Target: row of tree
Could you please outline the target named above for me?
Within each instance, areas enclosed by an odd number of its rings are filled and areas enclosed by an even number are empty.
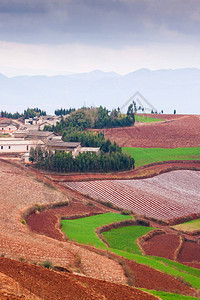
[[[17,112],[13,113],[10,113],[6,111],[1,111],[1,117],[3,117],[15,119],[23,118],[24,119],[32,118],[42,116],[46,116],[46,111],[44,111],[36,107],[37,108],[28,108],[22,113]]]
[[[60,172],[104,172],[125,170],[129,170],[134,168],[134,159],[127,155],[120,152],[112,152],[104,153],[102,150],[100,156],[95,153],[88,153],[90,152],[81,153],[74,158],[71,152],[69,153],[58,151],[54,153],[50,151],[44,150],[40,147],[36,147],[36,149],[31,148],[30,153],[30,161],[35,162],[38,167],[46,170]]]
[[[63,108],[55,110],[55,112],[54,112],[56,116],[58,116],[67,115],[76,110],[75,108],[71,108],[71,107],[68,109],[61,109]]]

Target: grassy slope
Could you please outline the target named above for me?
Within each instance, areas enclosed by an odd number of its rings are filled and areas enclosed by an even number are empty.
[[[137,243],[137,239],[150,231],[154,230],[155,228],[140,226],[128,226],[126,227],[122,227],[117,229],[113,229],[107,232],[103,233],[104,238],[107,240],[111,248],[119,249],[120,250],[124,250],[128,252],[138,254],[140,255],[141,253],[140,249]]]
[[[101,248],[106,248],[105,244],[99,239],[95,232],[95,229],[102,226],[102,225],[109,224],[132,218],[132,217],[119,214],[111,213],[105,213],[107,214],[95,215],[97,216],[88,217],[72,220],[63,220],[61,221],[62,227],[62,229],[71,240],[75,240],[80,243],[83,244],[87,244],[95,246]]]
[[[183,278],[186,282],[190,283],[193,287],[198,288],[200,287],[200,270],[186,266],[168,259],[148,256],[144,256],[127,252],[122,250],[111,248],[107,248],[103,242],[99,239],[95,233],[95,228],[99,227],[103,225],[130,218],[130,216],[125,216],[118,214],[110,213],[100,215],[73,220],[62,220],[63,231],[65,231],[68,237],[77,241],[86,244],[93,245],[99,248],[106,249],[118,255],[137,262],[138,263],[146,265],[165,273],[176,277]]]
[[[156,122],[165,121],[162,119],[160,119],[148,117],[139,115],[135,115],[135,121],[149,123]]]
[[[200,230],[200,219],[196,219],[198,220],[194,220],[190,221],[180,224],[173,226],[171,226],[178,230],[189,231]]]
[[[128,152],[135,160],[135,164],[137,167],[140,166],[155,162],[174,160],[200,160],[200,147],[175,148],[174,149],[158,148],[142,148],[124,147],[122,152]]]

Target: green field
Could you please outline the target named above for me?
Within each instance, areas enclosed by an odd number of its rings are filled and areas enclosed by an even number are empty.
[[[139,115],[135,115],[135,121],[149,123],[156,122],[165,121],[162,119],[160,119],[148,117]]]
[[[123,152],[129,153],[135,160],[135,165],[136,167],[144,165],[151,163],[164,161],[177,160],[200,160],[200,147],[175,148],[174,149],[160,148],[141,148],[127,147],[123,147]]]
[[[178,230],[185,231],[189,231],[200,230],[200,219],[196,219],[198,220],[194,220],[190,221],[180,224],[173,226],[172,227]]]
[[[105,249],[118,255],[141,264],[149,266],[164,273],[171,275],[177,278],[182,278],[186,282],[190,283],[194,288],[200,288],[200,270],[183,265],[165,258],[156,257],[152,256],[144,256],[140,254],[136,254],[132,253],[116,248],[108,248],[98,237],[95,232],[95,229],[105,224],[109,224],[131,218],[130,216],[126,216],[119,214],[109,213],[73,220],[62,220],[61,222],[63,230],[70,239],[78,242],[82,244],[92,245],[98,248]],[[117,247],[125,249],[130,249],[131,245],[128,241],[128,245],[120,246],[118,241],[113,247]],[[123,236],[123,243],[127,239]],[[133,245],[133,249],[136,253],[134,244]],[[143,233],[140,231],[141,235]]]
[[[107,232],[101,233],[108,242],[111,248],[113,248],[126,251],[132,253],[139,254],[140,256],[141,252],[140,249],[137,243],[137,239],[150,231],[154,230],[155,228],[140,226],[125,226],[127,227],[122,227],[117,229],[113,229]]]
[[[80,219],[70,220],[63,220],[61,221],[62,229],[70,240],[74,240],[80,243],[80,244],[84,244],[91,245],[102,248],[106,248],[106,246],[98,237],[95,232],[95,229],[102,226],[106,224],[111,224],[115,222],[119,222],[123,220],[129,219],[133,218],[132,217],[115,213],[105,213],[107,214],[102,214],[94,216],[81,218]]]

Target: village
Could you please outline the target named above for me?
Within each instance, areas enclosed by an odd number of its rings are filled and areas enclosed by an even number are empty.
[[[82,147],[80,142],[65,142],[62,140],[62,136],[50,131],[43,131],[46,126],[55,126],[57,122],[60,122],[61,118],[60,116],[41,116],[39,117],[26,119],[22,121],[5,118],[0,118],[0,154],[11,155],[15,155],[20,156],[25,163],[29,163],[29,153],[32,148],[40,147],[46,150],[51,150],[54,154],[56,150],[69,153],[71,151],[74,158],[80,153],[87,152],[99,154],[101,149],[97,147]]]

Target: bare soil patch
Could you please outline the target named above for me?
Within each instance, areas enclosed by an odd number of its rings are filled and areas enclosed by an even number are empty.
[[[200,263],[200,244],[199,244],[192,242],[189,241],[185,241],[178,256],[178,260],[179,262],[183,262]]]
[[[179,245],[180,241],[179,237],[177,234],[165,233],[166,234],[155,235],[151,238],[144,242],[142,246],[145,251],[147,255],[151,255],[155,256],[164,257],[173,260],[175,252]]]

